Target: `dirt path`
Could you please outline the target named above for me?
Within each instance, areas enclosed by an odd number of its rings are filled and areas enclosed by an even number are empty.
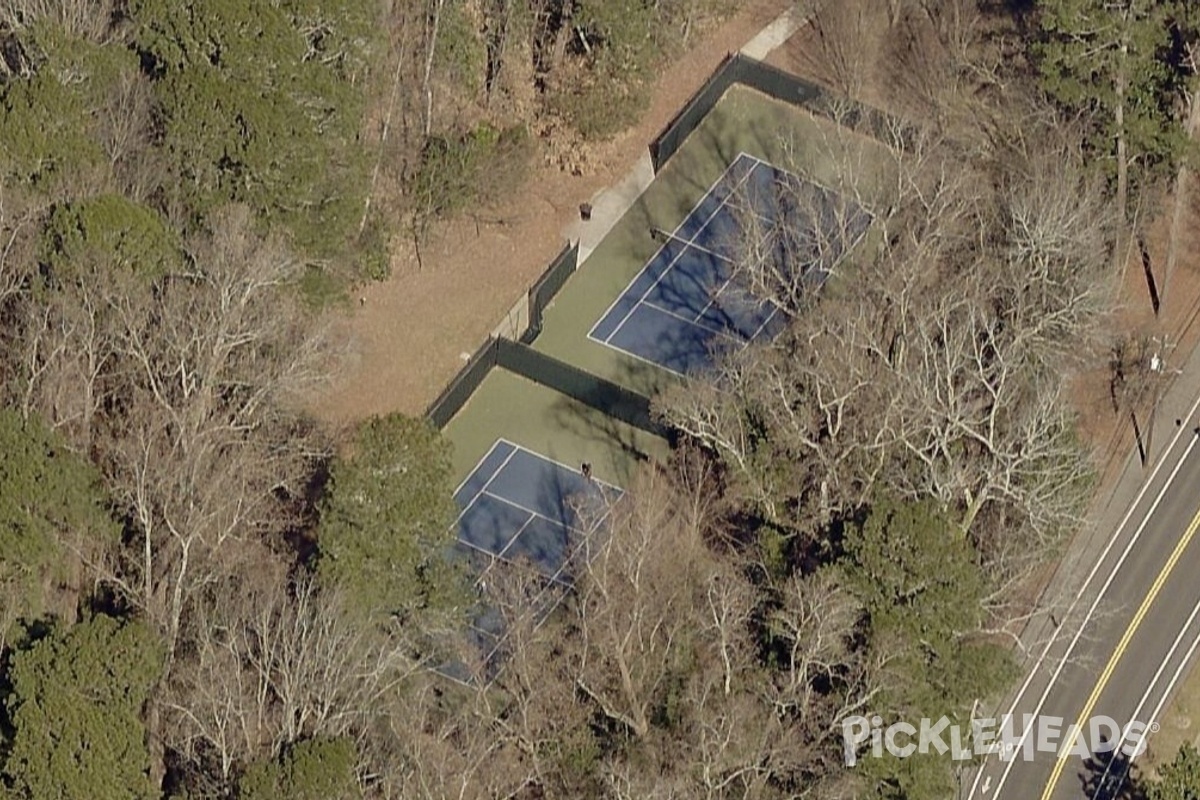
[[[314,413],[335,426],[390,411],[420,414],[461,366],[464,355],[474,351],[563,246],[562,232],[577,218],[579,204],[620,178],[644,153],[647,145],[709,76],[727,52],[736,51],[791,4],[791,0],[752,0],[728,21],[708,34],[665,70],[653,91],[651,105],[637,126],[591,150],[579,176],[550,165],[539,167],[506,205],[489,211],[487,217],[503,222],[479,223],[465,219],[440,227],[422,249],[423,268],[406,248],[394,254],[392,276],[388,281],[366,287],[360,293],[363,300],[342,323],[350,340],[350,355],[334,387],[312,405]]]

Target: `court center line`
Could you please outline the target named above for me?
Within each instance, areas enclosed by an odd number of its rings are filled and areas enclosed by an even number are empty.
[[[531,515],[531,517],[541,519],[557,527],[561,528],[565,531],[574,529],[573,527],[560,521],[532,509],[526,507],[501,495],[490,492],[486,492],[486,496]]]
[[[734,267],[730,275],[710,298],[708,302],[695,317],[694,322],[698,322],[723,292],[737,276],[737,264],[734,259],[725,257],[713,251],[713,255],[728,262]],[[692,238],[693,243],[708,227],[723,209],[729,208],[734,215],[734,219],[736,224],[738,210],[733,208],[730,202],[735,195],[736,188],[722,202],[717,212],[712,215],[696,233]],[[739,186],[743,184],[748,185],[756,170],[765,167],[772,172],[772,182],[778,182],[778,173],[783,172],[772,165],[759,159],[755,159],[756,163],[751,168]],[[754,216],[762,218],[754,208],[751,201],[750,213]]]
[[[594,336],[594,332],[626,295],[630,287],[637,282],[650,266],[666,248],[670,240],[659,246],[650,258],[633,276],[623,289],[594,324],[588,334],[589,338],[604,344],[615,335],[615,331],[605,339]],[[749,159],[754,157],[740,151],[735,158],[714,181],[693,207],[675,227],[672,232],[671,239],[687,240],[677,235],[682,228],[704,203],[718,188],[743,157]]]
[[[741,158],[741,154],[730,164],[718,179],[695,206],[676,227],[668,240],[677,239],[687,242],[689,246],[694,246],[694,237],[686,239],[677,235],[682,228],[701,207],[706,200],[721,184],[729,173]],[[609,335],[606,341],[611,340],[630,318],[638,305],[642,303],[667,275],[679,264],[679,260],[686,251],[686,246],[680,253],[675,256],[667,267],[641,295],[635,305],[624,316],[613,331]],[[665,242],[648,263],[638,273],[614,302],[614,307],[628,291],[630,285],[631,287],[659,254],[667,246]],[[723,199],[714,211],[703,218],[700,228],[701,231],[726,203]],[[753,167],[748,173],[736,182],[730,190],[731,194],[737,190],[753,170]],[[608,312],[600,320],[604,320]],[[593,329],[600,324],[599,321]]]
[[[468,474],[458,485],[455,489],[453,494],[457,499],[457,495],[483,465],[502,444],[512,446],[511,444],[502,438],[498,438],[474,466]]]
[[[1113,652],[1075,723],[1075,730],[1079,730],[1086,722],[1129,644],[1167,580],[1200,526],[1200,511],[1197,511],[1186,530],[1155,580]],[[1068,740],[1075,737],[1064,736],[1064,741],[1050,778],[1041,796],[1043,800],[1050,800],[1069,758],[1067,751],[1069,747]]]
[[[522,532],[533,522],[537,515],[531,514],[521,526],[516,531],[497,555],[497,557],[513,564],[514,560],[507,557],[508,552],[519,537]]]
[[[456,519],[455,522],[456,527],[462,519],[475,504],[479,497],[485,493],[490,485],[499,475],[516,454],[515,448],[490,477],[467,505],[463,509]]]
[[[755,331],[752,336],[743,343],[743,350],[758,339],[762,332],[780,311],[780,306],[771,303],[771,312]]]
[[[865,224],[855,232],[853,224],[841,226],[843,230],[850,229],[854,235],[849,241],[839,237],[838,242],[843,244],[843,248],[828,268],[819,268],[824,272],[827,279],[834,271],[864,239],[874,220],[874,215],[854,200],[850,199],[854,206],[853,221],[865,216]],[[697,322],[732,282],[737,278],[736,260],[725,258],[735,265],[735,271],[724,283],[696,318]],[[778,176],[781,174],[799,181],[806,181],[785,170],[780,169],[760,159],[755,169],[763,165],[773,172],[772,180],[774,184],[782,183]],[[748,339],[742,341],[743,349],[758,338],[769,322],[779,310],[779,305],[772,304],[772,312]],[[755,210],[751,209],[754,215],[772,228],[786,224],[783,220],[765,218]],[[834,192],[811,181],[807,181],[825,195],[838,199],[845,197],[840,193]],[[812,228],[817,231],[824,231],[819,226],[822,221],[816,221]],[[819,265],[819,260],[807,266],[806,271]],[[723,202],[722,207],[731,207],[728,198]]]
[[[734,336],[730,334],[729,329],[720,329],[697,320],[693,320],[683,315],[650,301],[647,301],[642,304],[648,308],[671,317],[687,325],[693,326],[707,331],[716,336],[725,336],[731,338],[740,343],[741,337]]]

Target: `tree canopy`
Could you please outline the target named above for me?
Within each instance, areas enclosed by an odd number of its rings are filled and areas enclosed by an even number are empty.
[[[428,422],[396,414],[369,420],[360,427],[350,455],[336,460],[332,467],[318,531],[321,575],[345,588],[353,606],[370,613],[398,614],[402,617],[421,611],[464,609],[462,579],[447,557],[455,536],[451,528],[456,514],[451,494],[450,463],[446,443]]]
[[[296,743],[279,759],[254,765],[248,769],[239,782],[239,800],[353,800],[360,796],[355,775],[356,750],[352,740],[342,739],[310,740]]]
[[[850,586],[864,604],[871,647],[886,664],[885,671],[893,677],[873,707],[888,721],[949,717],[965,725],[974,700],[1002,688],[1016,673],[1008,651],[978,636],[985,619],[986,578],[975,563],[971,545],[956,534],[956,526],[930,501],[900,503],[886,498],[872,506],[864,522],[847,529],[843,567]],[[865,768],[875,775],[880,797],[936,800],[952,788],[946,760],[933,753],[905,758],[866,759]]]
[[[363,4],[344,2],[337,7],[320,10],[313,2],[269,4],[226,0],[189,6],[166,0],[137,0],[129,9],[137,27],[136,47],[151,61],[157,96],[164,115],[166,151],[185,201],[201,212],[223,202],[247,203],[269,225],[281,225],[291,232],[302,250],[324,258],[339,253],[351,237],[365,198],[365,164],[357,145],[364,100],[351,82],[370,52],[369,17]]]
[[[1178,752],[1172,762],[1159,769],[1159,779],[1148,783],[1145,788],[1146,800],[1200,800],[1200,752],[1191,743],[1185,743]]]
[[[40,613],[42,591],[39,584],[47,573],[56,573],[68,551],[63,546],[67,540],[108,544],[115,540],[119,529],[108,514],[99,485],[99,474],[91,465],[68,450],[63,442],[36,419],[26,419],[13,409],[0,409],[0,570],[1,642],[8,625],[20,616]]]
[[[1072,113],[1083,114],[1093,124],[1089,142],[1094,155],[1119,182],[1125,181],[1124,171],[1135,165],[1144,172],[1171,168],[1182,154],[1185,141],[1181,125],[1176,124],[1179,75],[1168,62],[1172,43],[1171,21],[1181,5],[1174,0],[1124,0],[1116,4],[1105,0],[1043,0],[1038,4],[1042,38],[1033,47],[1044,90]]]
[[[161,672],[161,646],[155,634],[140,623],[119,621],[107,616],[98,616],[69,628],[58,629],[13,657],[9,674],[12,688],[5,705],[14,732],[2,772],[15,797],[34,799],[54,797],[66,800],[121,800],[158,798],[159,791],[150,778],[151,764],[141,712]]]

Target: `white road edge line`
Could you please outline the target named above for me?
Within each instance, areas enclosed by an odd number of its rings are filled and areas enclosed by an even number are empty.
[[[1180,427],[1145,481],[1072,602],[1064,617],[1068,618],[1086,592],[1134,513],[1141,504],[1171,452],[1175,449],[1188,426]],[[1133,537],[1125,549],[1096,600],[1081,623],[1064,659],[1053,676],[1035,711],[1039,711],[1061,671],[1062,666],[1098,605],[1112,579],[1139,538],[1146,523],[1169,488],[1196,441],[1194,435],[1183,456],[1179,459]],[[1061,625],[1050,637],[1007,711],[1010,716],[1015,710],[1057,639],[1061,629]],[[974,797],[984,777],[987,766],[986,760],[976,773],[968,798]],[[1015,761],[1009,761],[1002,774],[1000,782],[995,788],[998,795]],[[1200,396],[1182,419],[1190,421],[1200,409]],[[1022,743],[1027,731],[1022,736]]]
[[[1146,703],[1192,625],[1200,613],[1200,602],[1194,608],[1172,643],[1171,647],[1143,693],[1129,719],[1122,728],[1121,735],[1113,749],[1118,752],[1128,739],[1129,722],[1136,721]],[[1192,644],[1187,654],[1175,671],[1147,725],[1152,724],[1166,701],[1200,641],[1199,634]],[[1115,759],[1108,762],[1098,785],[1103,786],[1110,773]],[[1126,762],[1126,767],[1120,778],[1122,783],[1128,771],[1129,762]]]
[[[1115,565],[1110,572],[1069,644],[1037,702],[1032,712],[1035,717],[1039,714],[1062,672],[1069,660],[1088,623],[1106,594],[1123,564],[1144,531],[1171,484],[1197,442],[1194,437],[1170,474],[1163,488],[1157,496]],[[1007,763],[995,788],[998,795],[1017,760],[1013,759]],[[1020,749],[1034,726],[1029,726],[1019,738],[1016,749]],[[1027,687],[1035,673],[1031,673],[1022,690]],[[1065,616],[1069,616],[1075,605],[1074,601]],[[1057,637],[1057,633],[1051,637],[1050,643],[1054,642]],[[1102,560],[1093,569],[1093,574],[1097,571]]]

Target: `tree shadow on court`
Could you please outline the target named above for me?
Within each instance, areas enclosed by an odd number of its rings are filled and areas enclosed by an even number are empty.
[[[631,467],[625,474],[612,476],[621,484],[629,485],[639,465],[650,460],[653,455],[645,451],[639,438],[647,432],[618,419],[568,399],[564,399],[555,404],[551,412],[555,427],[581,440],[617,450],[625,455]]]
[[[1131,758],[1117,748],[1113,751],[1096,753],[1084,760],[1076,772],[1081,790],[1090,800],[1146,800],[1146,794],[1139,778],[1139,771]],[[1100,741],[1107,742],[1107,738]]]

